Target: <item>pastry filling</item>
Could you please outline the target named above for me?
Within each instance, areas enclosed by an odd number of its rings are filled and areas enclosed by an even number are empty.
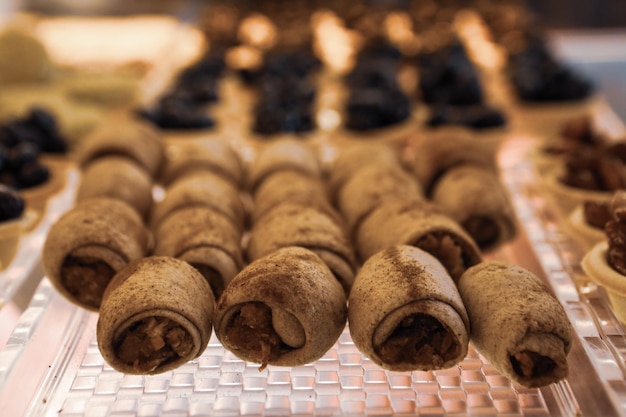
[[[524,350],[510,357],[510,359],[513,369],[520,377],[527,378],[538,378],[544,376],[551,375],[554,371],[557,365],[551,358],[529,350]]]
[[[416,244],[416,246],[432,255],[439,260],[455,281],[459,279],[466,269],[466,265],[462,248],[457,243],[453,237],[447,234],[441,233],[430,233],[420,239]]]
[[[144,318],[134,323],[121,333],[113,345],[117,358],[122,362],[130,366],[139,373],[148,373],[164,365],[189,356],[193,349],[194,345],[191,335],[180,325],[167,318],[158,316]]]
[[[268,363],[274,361],[286,352],[294,349],[285,343],[277,333],[272,324],[272,311],[267,305],[261,302],[248,302],[243,305],[240,310],[231,317],[226,330],[226,336],[230,343],[239,351],[246,352],[246,356],[251,360],[261,364],[260,370],[264,370]]]
[[[417,313],[404,318],[389,337],[379,346],[375,347],[376,352],[383,361],[390,364],[407,363],[440,365],[456,358],[459,354],[459,347],[452,332],[437,319],[427,314]]]
[[[191,265],[202,274],[205,279],[209,284],[216,298],[220,296],[223,291],[225,287],[224,282],[221,275],[218,271],[208,265],[193,263]]]
[[[106,287],[116,272],[106,263],[99,259],[91,257],[76,257],[71,255],[66,257],[61,268],[61,280],[64,287],[78,302],[96,309],[100,307],[102,296]]]
[[[462,226],[481,248],[489,247],[497,242],[499,235],[499,229],[497,223],[492,220],[491,218],[482,216],[475,216],[469,218],[462,223]]]

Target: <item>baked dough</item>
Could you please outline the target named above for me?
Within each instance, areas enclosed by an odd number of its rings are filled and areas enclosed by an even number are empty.
[[[394,371],[432,370],[448,368],[462,361],[467,354],[469,339],[469,319],[455,283],[438,260],[423,250],[410,246],[394,246],[377,253],[365,262],[358,274],[349,297],[348,321],[352,340],[361,352],[382,368]]]
[[[174,369],[199,356],[205,349],[212,333],[215,299],[208,284],[198,272],[185,262],[174,258],[153,256],[136,260],[128,264],[117,273],[105,291],[97,323],[97,340],[99,349],[106,362],[117,371],[128,374],[158,374]]]
[[[146,256],[152,248],[152,236],[145,227],[139,214],[130,206],[120,200],[104,197],[97,197],[82,201],[60,217],[49,229],[42,251],[42,263],[45,274],[57,290],[70,301],[86,309],[97,311],[100,306],[104,291],[116,272],[123,268],[128,262]]]
[[[261,364],[261,369],[268,365],[289,366],[298,366],[310,363],[320,358],[334,345],[345,328],[347,317],[347,311],[345,293],[324,262],[314,252],[298,247],[284,247],[256,260],[244,268],[231,282],[218,301],[215,314],[215,333],[224,347],[243,360]]]
[[[567,356],[572,344],[572,329],[564,308],[537,276],[520,266],[498,261],[489,261],[476,265],[465,272],[457,285],[470,319],[471,329],[471,341],[478,351],[501,373],[517,383],[527,387],[541,387],[564,379],[568,374]]]

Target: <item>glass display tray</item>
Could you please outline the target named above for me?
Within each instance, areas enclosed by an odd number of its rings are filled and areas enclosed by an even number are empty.
[[[559,226],[559,221],[536,183],[532,163],[525,160],[503,165],[502,179],[511,192],[521,228],[518,238],[488,258],[507,260],[526,267],[547,281],[565,307],[576,334],[569,358],[571,375],[562,382],[539,389],[524,388],[503,377],[471,347],[465,360],[450,369],[436,371],[392,372],[383,370],[359,353],[346,329],[336,344],[318,362],[298,367],[269,367],[259,372],[259,365],[245,362],[224,349],[214,336],[201,356],[176,370],[153,376],[123,375],[107,365],[98,350],[95,334],[97,315],[74,306],[57,293],[45,276],[0,354],[0,408],[4,415],[44,416],[137,416],[336,415],[482,415],[519,416],[626,415],[626,383],[623,364],[626,353],[626,339],[623,328],[613,316],[601,291],[591,287],[578,288],[580,251]],[[513,140],[506,151],[516,155],[520,153]]]

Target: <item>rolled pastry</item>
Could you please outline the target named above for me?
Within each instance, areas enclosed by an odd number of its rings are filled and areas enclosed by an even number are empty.
[[[180,209],[195,206],[207,206],[221,213],[230,219],[236,227],[243,231],[245,226],[246,212],[238,187],[230,181],[220,175],[210,171],[196,171],[174,181],[166,187],[164,198],[156,203],[151,214],[151,226],[154,230],[166,217]]]
[[[298,139],[286,138],[280,138],[271,142],[259,150],[258,155],[250,165],[248,175],[248,186],[250,190],[254,191],[269,174],[283,170],[296,170],[310,175],[314,177],[322,177],[321,164],[317,154],[312,147]]]
[[[353,174],[345,183],[338,193],[337,204],[340,211],[346,220],[349,233],[352,235],[365,217],[383,202],[389,199],[398,198],[403,198],[419,200],[423,200],[423,191],[416,179],[399,165],[373,163],[356,170]]]
[[[567,355],[571,347],[571,327],[563,307],[536,275],[519,266],[497,261],[491,261],[479,264],[467,270],[460,279],[458,287],[470,318],[471,330],[471,341],[479,352],[500,372],[512,380],[526,387],[540,387],[559,381],[568,375]]]
[[[44,272],[58,291],[70,301],[89,310],[98,310],[105,289],[115,273],[129,262],[147,255],[151,249],[152,237],[138,213],[130,206],[119,200],[102,197],[82,201],[60,217],[51,227],[46,237],[42,252],[42,261]]]
[[[514,238],[517,232],[517,225],[515,212],[508,194],[496,173],[491,169],[472,164],[466,164],[451,168],[444,173],[434,186],[431,199],[442,211],[461,224],[464,228],[484,252],[492,251]]]
[[[362,262],[376,253],[389,247],[399,245],[409,245],[421,248],[437,258],[444,266],[452,278],[456,281],[467,268],[481,262],[481,254],[479,248],[469,234],[455,221],[443,213],[431,203],[425,201],[419,202],[403,199],[396,199],[384,202],[363,221],[356,235],[356,248]]]
[[[164,158],[164,147],[161,136],[153,127],[146,122],[128,117],[109,120],[104,122],[87,135],[77,146],[76,157],[80,166],[84,167],[93,160],[106,155],[121,155],[133,160],[147,171],[153,178],[157,175]]]
[[[97,341],[100,352],[109,365],[120,372],[128,374],[157,374],[176,368],[197,357],[205,350],[211,335],[215,304],[215,299],[208,284],[198,272],[184,261],[169,257],[152,256],[133,261],[117,273],[105,292],[97,323]]]
[[[469,133],[466,129],[450,127],[427,135],[414,136],[411,146],[411,152],[412,156],[410,165],[419,182],[424,188],[426,196],[430,197],[434,183],[446,170],[452,167],[469,163],[495,168],[495,152],[485,149],[479,139],[479,135]]]
[[[248,260],[253,261],[269,254],[282,247],[297,246],[309,249],[317,254],[328,266],[348,292],[354,280],[356,265],[353,248],[344,230],[338,222],[339,216],[335,218],[313,207],[308,207],[288,201],[275,207],[252,226],[247,249]]]
[[[397,149],[388,144],[379,142],[361,142],[363,143],[353,144],[339,150],[338,154],[331,166],[329,174],[328,183],[331,200],[334,202],[339,191],[348,180],[357,170],[366,165],[376,164],[391,165],[400,165],[400,157]]]
[[[316,208],[329,213],[334,210],[330,204],[328,197],[327,189],[324,182],[321,178],[314,176],[295,170],[281,170],[268,175],[264,181],[259,185],[254,194],[253,199],[253,214],[252,219],[254,223],[266,213],[276,206],[284,202],[290,202],[312,207]]]
[[[243,265],[243,259],[241,247],[241,231],[233,225],[227,217],[208,207],[197,206],[178,210],[163,220],[155,231],[156,246],[154,251],[155,255],[175,257],[187,262],[200,271],[210,284],[214,294],[218,297],[231,279],[239,272]]]
[[[306,249],[297,247],[288,247],[279,249],[249,264],[233,279],[218,301],[215,314],[215,333],[224,347],[243,360],[261,364],[261,370],[267,365],[296,366],[307,364],[320,358],[333,346],[345,327],[347,316],[345,293],[324,262],[314,253]]]
[[[207,138],[187,140],[181,139],[168,143],[165,149],[165,159],[160,179],[166,185],[183,176],[199,170],[207,170],[223,176],[239,188],[243,185],[244,171],[240,157],[228,142],[218,137],[207,137]]]
[[[146,218],[153,205],[153,196],[152,192],[153,182],[152,178],[146,170],[141,167],[134,161],[125,157],[112,155],[98,158],[89,163],[82,171],[80,182],[76,194],[76,201],[81,201],[89,198],[102,196],[119,199],[134,207],[142,217]]]
[[[370,257],[363,265],[358,274],[349,297],[348,320],[350,333],[357,348],[379,366],[394,371],[432,370],[448,368],[462,361],[467,354],[469,339],[469,320],[463,303],[454,282],[440,262],[430,254],[418,248],[400,245],[388,248]]]

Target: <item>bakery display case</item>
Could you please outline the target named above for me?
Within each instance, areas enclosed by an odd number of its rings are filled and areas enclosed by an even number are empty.
[[[6,415],[43,416],[366,415],[440,415],[565,416],[626,415],[626,329],[620,302],[583,262],[592,247],[606,239],[602,232],[586,233],[579,227],[590,192],[556,191],[549,178],[564,161],[561,137],[565,126],[589,116],[592,132],[611,144],[621,142],[626,131],[615,102],[581,75],[591,73],[576,57],[587,56],[580,48],[597,48],[580,32],[523,32],[532,26],[519,1],[498,7],[487,1],[461,7],[456,2],[368,2],[365,8],[345,2],[295,2],[289,10],[269,1],[255,6],[247,2],[175,2],[162,14],[111,13],[95,16],[13,12],[12,23],[44,48],[43,71],[0,91],[0,121],[7,124],[36,104],[50,110],[68,144],[67,153],[43,158],[60,182],[40,206],[27,202],[20,238],[13,256],[0,272],[0,407]],[[472,266],[516,265],[548,291],[540,306],[553,303],[571,327],[565,374],[549,364],[545,383],[509,352],[514,374],[507,373],[482,343],[463,306]],[[415,354],[413,368],[393,367],[380,358],[375,335],[368,341],[366,310],[376,310],[377,275],[383,269],[397,301],[408,295],[399,283],[409,272],[385,266],[384,249],[400,244],[403,262],[436,263],[411,273],[462,294],[451,301],[459,316],[449,315],[442,334],[459,324],[459,353],[443,365]],[[244,323],[249,314],[268,318],[275,332],[259,343],[249,341],[254,325],[238,334],[228,327]],[[189,350],[171,341],[181,328],[194,340]],[[0,62],[0,81],[25,75]],[[142,348],[163,342],[173,361]],[[521,70],[526,65],[560,81],[551,83]],[[311,309],[308,317],[300,317],[284,298]],[[428,299],[448,299],[443,290],[430,288]],[[545,319],[527,310],[522,321],[537,323]],[[37,69],[26,49],[20,63]],[[472,218],[467,214],[492,206],[494,211]],[[259,307],[260,299],[272,299],[270,313]],[[516,324],[508,324],[500,340],[508,340]],[[455,252],[446,251],[443,235],[452,239]],[[170,329],[163,337],[149,332],[158,327]],[[599,202],[609,201],[613,191],[603,190]],[[148,327],[148,337],[131,333]],[[433,203],[433,213],[418,212]],[[548,329],[538,339],[552,340]],[[257,303],[246,312],[239,305]],[[310,264],[291,263],[295,257]]]

